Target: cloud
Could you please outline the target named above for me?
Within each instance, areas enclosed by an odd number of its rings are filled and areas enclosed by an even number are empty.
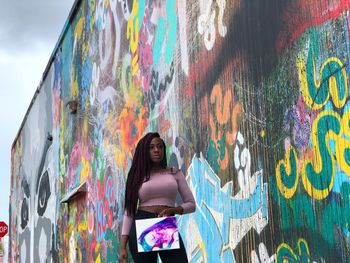
[[[13,52],[18,52],[18,50],[29,50],[38,43],[45,43],[51,45],[52,50],[53,49],[68,17],[69,12],[74,2],[73,0],[19,0],[14,1],[0,0],[1,4],[0,13],[0,48]]]

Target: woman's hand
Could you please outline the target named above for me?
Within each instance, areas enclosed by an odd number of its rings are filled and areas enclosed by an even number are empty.
[[[118,257],[119,261],[119,262],[123,263],[127,263],[128,254],[126,248],[121,247],[119,251]]]
[[[180,171],[180,169],[173,167],[172,166],[169,170],[171,174],[175,174]]]
[[[167,208],[160,212],[158,216],[158,217],[162,217],[168,215],[179,214],[183,214],[183,208],[180,206],[173,208]]]

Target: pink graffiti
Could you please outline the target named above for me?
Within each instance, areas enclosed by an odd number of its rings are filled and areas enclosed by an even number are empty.
[[[95,261],[94,258],[94,254],[96,245],[97,243],[95,238],[91,243],[89,255],[89,262],[93,262]]]
[[[301,96],[300,95],[297,105],[293,106],[286,111],[284,118],[284,127],[285,131],[292,130],[292,142],[288,141],[287,144],[291,143],[297,147],[300,152],[304,151],[308,147],[310,139],[311,128],[311,124],[315,118],[317,114],[316,112],[311,112],[311,114],[307,112],[306,105]]]
[[[60,104],[61,106],[60,99],[59,90],[54,90],[53,92],[54,110],[54,122],[53,124],[56,129],[59,125],[60,119],[60,111],[61,109]]]
[[[70,154],[69,160],[68,175],[67,181],[68,183],[68,187],[73,187],[79,184],[80,182],[80,173],[83,168],[82,159],[83,156],[85,160],[89,160],[89,154],[88,147],[81,144],[80,141],[76,141]]]
[[[108,204],[111,208],[113,205],[113,203],[115,199],[115,185],[112,177],[110,175],[107,180],[107,182],[105,186],[106,199],[108,202]]]
[[[76,169],[78,166],[81,160],[82,150],[82,148],[79,142],[77,141],[74,145],[70,155],[69,161],[69,165],[68,170],[69,171],[67,180],[68,184],[68,188],[69,187],[73,186],[75,180],[76,174]]]
[[[103,202],[101,201],[97,201],[96,210],[96,236],[97,242],[101,242],[105,235],[106,234],[107,224],[106,214],[104,212]]]
[[[106,176],[102,185],[100,181],[97,182],[98,192],[98,196],[99,200],[97,200],[96,205],[96,236],[97,242],[101,242],[104,238],[106,233],[107,228],[112,227],[113,221],[113,208],[115,197],[115,189],[114,181],[112,176]]]
[[[297,103],[297,108],[299,112],[302,123],[304,123],[307,121],[312,124],[318,113],[314,110],[311,111],[311,115],[310,113],[307,109],[306,102],[305,104],[304,100],[302,96],[300,96]]]
[[[139,46],[138,51],[137,49],[140,65],[140,70],[142,74],[142,80],[144,91],[147,92],[149,91],[150,81],[152,69],[153,61],[153,57],[152,48],[154,40],[148,42],[149,36],[147,28],[147,25],[146,25],[149,12],[148,7],[145,11],[145,14],[144,19],[139,34]]]
[[[89,233],[91,234],[93,233],[94,221],[94,210],[92,206],[93,205],[90,205],[88,215],[88,220],[87,224]]]

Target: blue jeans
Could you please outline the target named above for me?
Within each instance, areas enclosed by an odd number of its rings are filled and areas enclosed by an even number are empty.
[[[129,249],[135,263],[157,263],[157,255],[159,255],[163,263],[188,263],[187,254],[181,237],[179,233],[180,248],[178,249],[158,251],[147,252],[143,252],[139,253],[137,249],[136,233],[135,220],[131,227],[129,235]],[[159,215],[152,213],[144,211],[138,210],[135,216],[135,219],[139,219],[154,218]]]

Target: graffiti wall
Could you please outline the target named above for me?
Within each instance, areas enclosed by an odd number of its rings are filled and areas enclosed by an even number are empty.
[[[219,0],[178,1],[174,0],[78,0],[51,59],[45,76],[12,147],[12,172],[10,206],[10,262],[116,262],[119,249],[126,177],[137,141],[148,131],[159,131],[167,146],[168,164],[183,171],[196,199],[197,209],[195,213],[181,216],[178,220],[190,262],[350,262],[350,94],[348,86],[350,51],[350,2],[346,0],[270,0],[266,1],[240,0],[235,1]]]

